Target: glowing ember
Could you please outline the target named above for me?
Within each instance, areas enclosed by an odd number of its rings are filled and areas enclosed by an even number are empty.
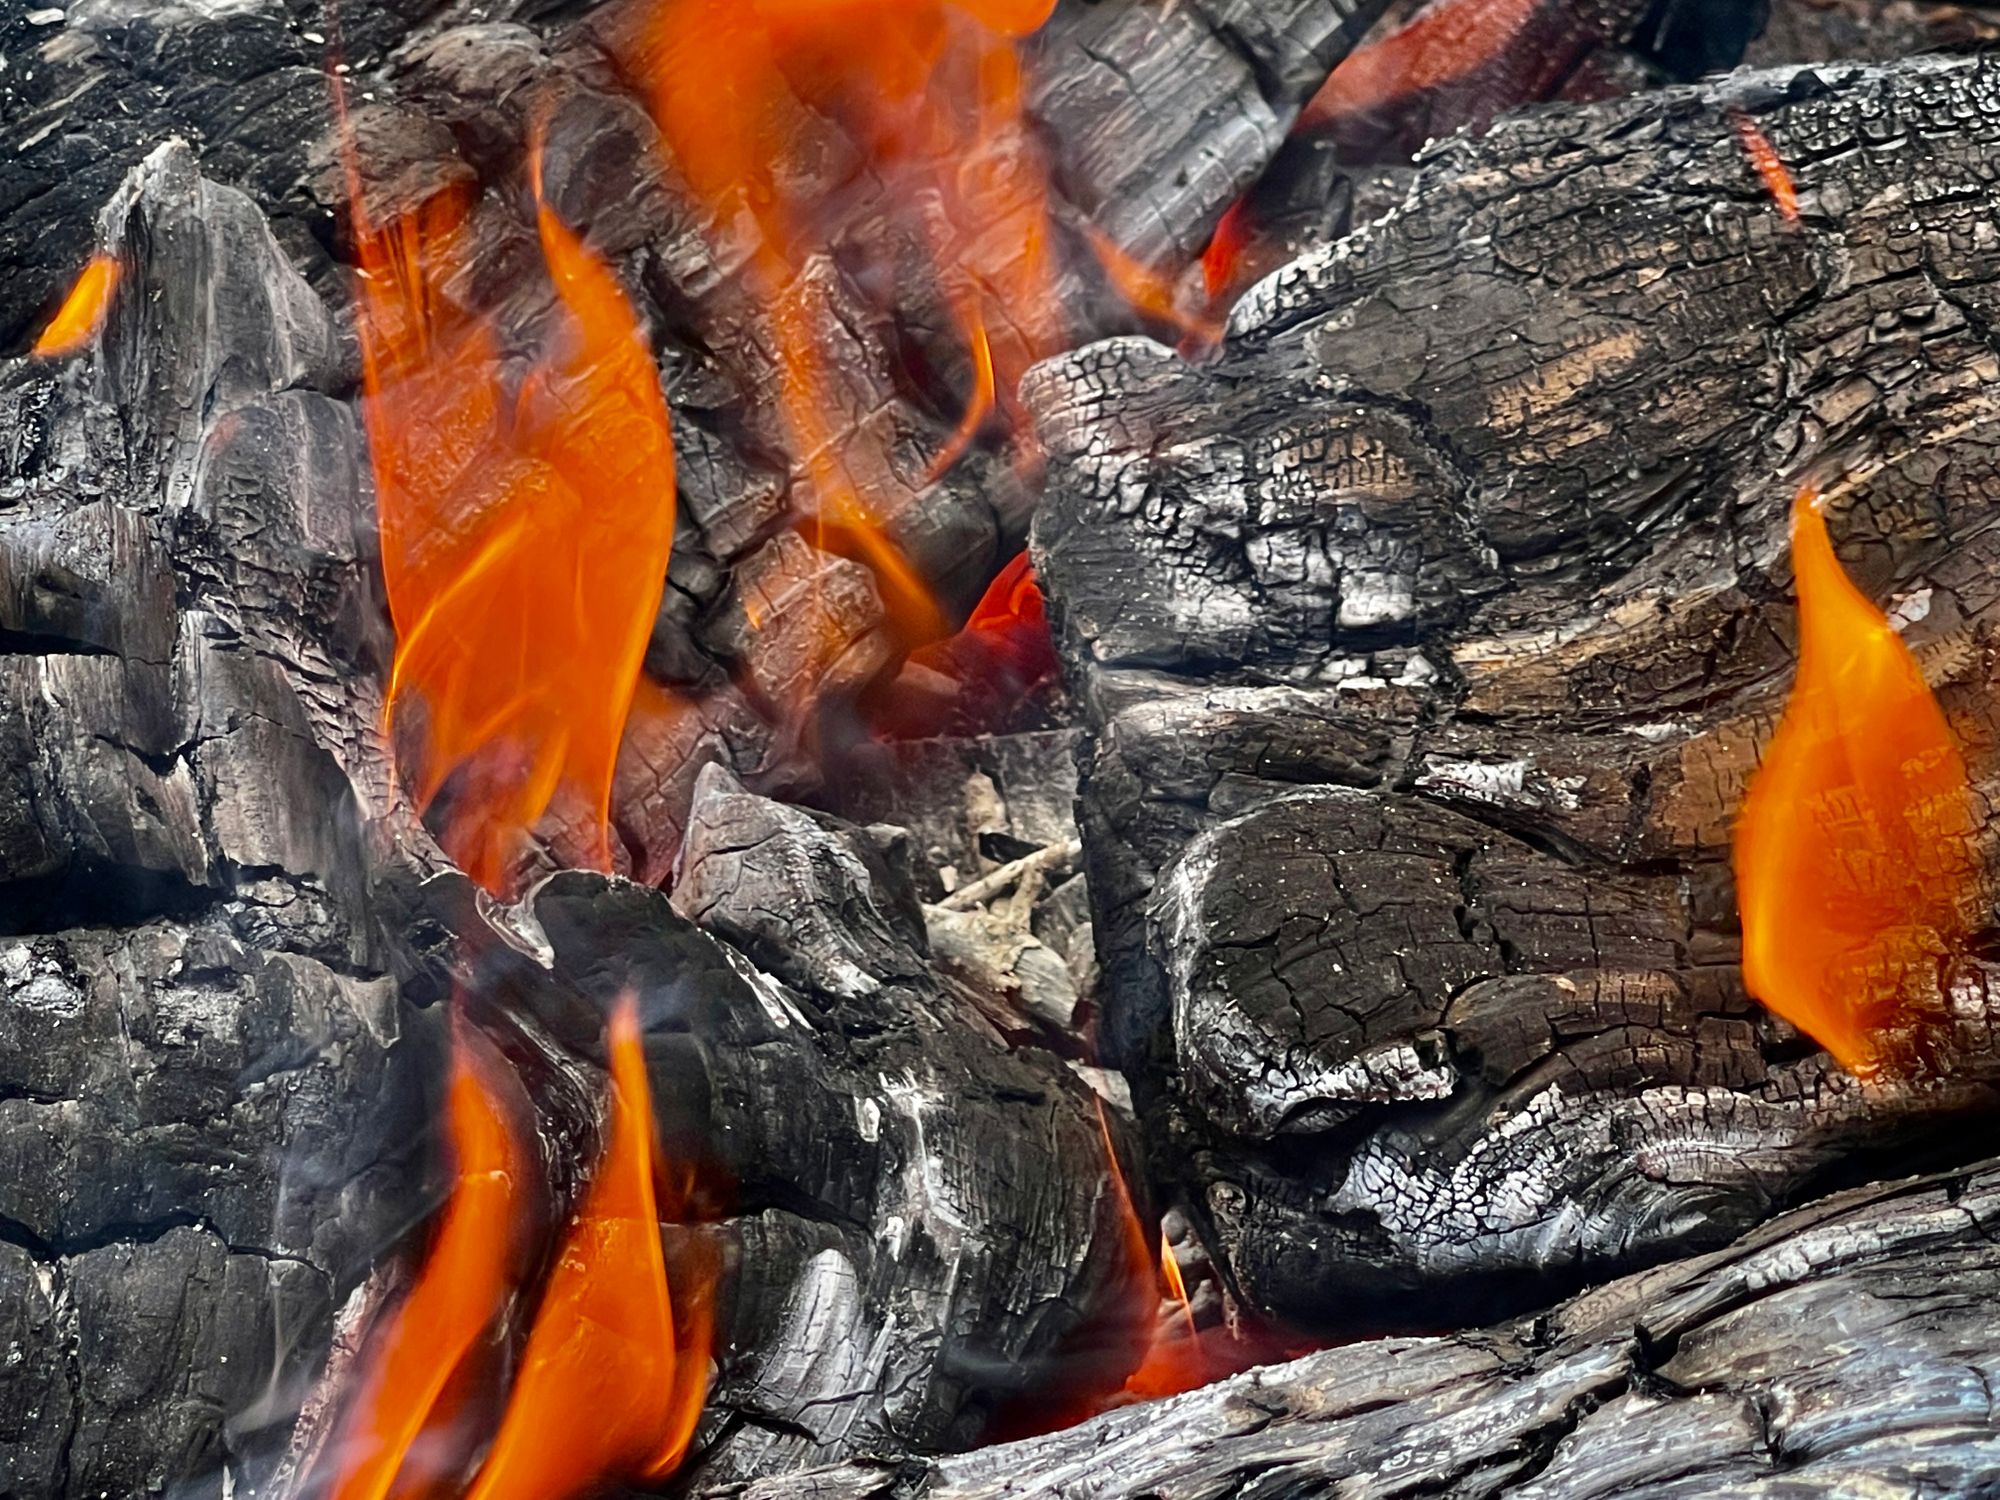
[[[1749,159],[1783,218],[1789,226],[1796,227],[1800,222],[1797,191],[1791,176],[1776,149],[1762,130],[1746,113],[1734,112],[1733,119],[1740,140]]]
[[[1846,1068],[1864,1074],[1880,1067],[1883,1030],[1940,1004],[1940,964],[1965,937],[1978,876],[1972,842],[1975,827],[1965,767],[1949,728],[1909,651],[1884,617],[1849,580],[1832,548],[1814,489],[1806,488],[1793,509],[1793,561],[1799,606],[1799,665],[1790,698],[1736,822],[1734,860],[1743,929],[1743,973],[1752,994],[1817,1040]]]
[[[513,1289],[522,1247],[523,1203],[532,1163],[520,1133],[525,1100],[502,1058],[455,1012],[452,1032],[452,1068],[446,1103],[454,1185],[418,1280],[386,1326],[369,1336],[366,1371],[330,1455],[341,1467],[326,1492],[328,1500],[378,1500],[441,1480],[462,1455],[457,1444],[435,1440],[452,1425],[449,1393],[494,1329]]]
[[[1203,283],[1210,306],[1216,307],[1238,283],[1256,232],[1255,219],[1251,196],[1247,194],[1235,201],[1219,221],[1201,260]]]
[[[1135,1400],[1148,1400],[1173,1395],[1198,1387],[1212,1378],[1176,1259],[1165,1235],[1161,1232],[1159,1261],[1166,1294],[1178,1309],[1170,1322],[1155,1321],[1154,1332],[1140,1366],[1125,1380],[1124,1391]]]
[[[89,345],[96,337],[108,312],[121,275],[120,263],[110,254],[99,252],[90,259],[54,316],[33,345],[31,352],[37,358],[52,359],[66,357]]]
[[[378,230],[355,201],[366,415],[381,518],[383,569],[398,643],[388,705],[398,747],[415,746],[407,781],[421,808],[442,802],[441,843],[481,885],[504,891],[525,835],[560,796],[591,840],[570,861],[610,869],[609,802],[618,748],[665,577],[674,529],[674,465],[667,411],[649,350],[614,275],[538,197],[537,232],[557,303],[543,346],[526,376],[510,386],[496,339],[482,322],[449,301],[466,204],[447,197]]]
[[[1562,6],[1547,6],[1544,0],[1436,0],[1406,24],[1379,40],[1356,49],[1341,61],[1303,111],[1297,128],[1303,131],[1387,128],[1387,122],[1418,98],[1447,91],[1489,95],[1495,107],[1509,98],[1543,98],[1576,65],[1580,37],[1569,37]],[[1563,27],[1566,45],[1536,46],[1523,44],[1552,23]]]
[[[1060,671],[1041,594],[1025,551],[1000,571],[957,634],[912,651],[905,670],[871,710],[872,727],[889,738],[920,739],[947,732],[998,729]]]
[[[692,1439],[709,1378],[711,1280],[705,1266],[677,1298],[670,1289],[661,1238],[662,1213],[675,1220],[684,1206],[677,1192],[663,1202],[656,1192],[655,1131],[635,1005],[629,995],[619,1003],[609,1030],[611,1094],[605,1153],[571,1223],[543,1292],[503,1421],[467,1500],[563,1500],[615,1483],[661,1479],[677,1466]]]

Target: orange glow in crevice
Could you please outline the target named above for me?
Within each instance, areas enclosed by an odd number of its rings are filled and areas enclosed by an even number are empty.
[[[1191,1390],[1216,1377],[1195,1325],[1185,1288],[1164,1231],[1159,1236],[1160,1258],[1156,1263],[1150,1239],[1140,1219],[1113,1144],[1102,1102],[1098,1104],[1099,1122],[1121,1225],[1121,1249],[1138,1304],[1134,1310],[1140,1326],[1148,1330],[1141,1359],[1125,1380],[1121,1390],[1105,1407],[1161,1398]],[[1163,1302],[1178,1304],[1171,1319],[1158,1316]]]
[[[1163,1230],[1159,1246],[1159,1264],[1165,1297],[1176,1307],[1172,1319],[1157,1319],[1142,1362],[1124,1382],[1123,1392],[1135,1401],[1158,1399],[1191,1390],[1213,1379],[1175,1256]]]
[[[119,261],[108,252],[98,252],[87,262],[59,308],[32,346],[31,355],[43,359],[57,359],[76,353],[94,341],[102,327],[122,275]]]
[[[1496,108],[1515,98],[1543,98],[1578,64],[1588,38],[1565,13],[1567,8],[1544,0],[1434,0],[1409,21],[1381,39],[1355,49],[1338,64],[1302,112],[1296,128],[1303,132],[1325,131],[1364,138],[1391,129],[1395,117],[1423,97],[1450,92],[1464,92],[1475,121],[1490,118],[1491,108],[1480,108],[1482,100]]]
[[[1256,236],[1256,214],[1252,206],[1254,189],[1235,200],[1219,221],[1201,258],[1203,285],[1210,312],[1220,307],[1238,285]]]
[[[617,1483],[644,1483],[671,1474],[691,1442],[706,1391],[712,1335],[713,1268],[694,1266],[678,1296],[670,1289],[660,1224],[682,1218],[688,1196],[685,1183],[660,1192],[658,1150],[635,1005],[629,994],[618,1004],[609,1029],[611,1095],[605,1152],[574,1216],[541,1295],[503,1421],[467,1500],[566,1500]]]
[[[495,333],[476,315],[452,303],[449,287],[461,267],[466,198],[448,193],[382,227],[370,223],[357,187],[352,199],[366,418],[380,514],[383,570],[397,643],[386,717],[412,796],[435,821],[444,850],[482,886],[506,894],[528,834],[559,797],[589,833],[567,862],[610,869],[610,793],[619,744],[663,586],[674,529],[674,466],[668,415],[649,349],[615,276],[541,200],[536,172],[536,229],[556,305],[527,373],[510,380]]]
[[[958,633],[910,652],[906,668],[869,712],[873,729],[889,738],[922,739],[950,729],[998,728],[1060,670],[1043,599],[1026,551],[1001,568]]]
[[[1743,974],[1750,993],[1824,1046],[1846,1069],[1866,1076],[1883,1065],[1885,1033],[1943,1008],[1942,966],[1969,934],[1980,881],[1970,789],[1961,752],[1913,657],[1883,614],[1850,581],[1831,546],[1816,490],[1806,487],[1793,506],[1792,555],[1798,603],[1799,662],[1791,695],[1746,796],[1734,831],[1734,864],[1743,931]]]
[[[455,1412],[451,1394],[474,1371],[482,1346],[491,1360],[501,1317],[513,1293],[525,1247],[532,1159],[522,1134],[527,1102],[506,1063],[453,1006],[452,1057],[445,1116],[454,1182],[420,1275],[384,1325],[369,1333],[364,1372],[336,1436],[331,1458],[340,1465],[325,1500],[378,1500],[417,1492],[448,1480],[476,1438],[452,1434]]]

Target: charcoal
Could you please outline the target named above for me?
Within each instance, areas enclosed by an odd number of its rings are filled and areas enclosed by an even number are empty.
[[[402,1012],[389,980],[355,980],[302,956],[251,949],[233,933],[243,921],[226,907],[193,922],[160,920],[124,931],[70,931],[0,944],[0,981],[13,1022],[0,1063],[0,1148],[10,1185],[0,1212],[11,1251],[3,1311],[30,1374],[17,1378],[0,1451],[20,1494],[158,1493],[197,1476],[212,1486],[282,1447],[289,1418],[327,1350],[331,1301],[361,1279],[406,1223],[422,1187],[435,1048],[427,1026]]]
[[[587,1139],[602,1086],[600,1029],[605,1009],[625,990],[638,996],[665,1150],[687,1151],[727,1184],[714,1234],[729,1248],[720,1376],[707,1419],[718,1435],[697,1466],[716,1479],[789,1468],[847,1453],[971,1441],[1009,1400],[1120,1379],[1139,1307],[1116,1247],[1126,1231],[1093,1095],[1056,1053],[1008,1043],[978,1002],[931,967],[916,897],[885,851],[887,836],[755,796],[714,766],[704,772],[672,905],[658,892],[596,876],[555,875],[525,899],[520,920],[546,946],[548,968],[499,946],[478,962],[472,987],[491,1004],[491,1025],[527,1030],[557,1073],[536,1090],[549,1107],[581,1118],[548,1131]]]
[[[771,729],[736,689],[725,682],[694,693],[644,694],[628,720],[613,788],[613,823],[629,863],[628,873],[647,885],[667,882],[679,857],[697,780],[707,766],[718,765],[754,779],[762,789],[796,795],[816,784],[816,770],[774,745]]]
[[[238,1451],[266,1458],[272,1431],[294,1408],[330,1336],[332,1309],[327,1277],[310,1263],[257,1252],[237,1253],[211,1230],[176,1226],[154,1240],[110,1245],[66,1259],[55,1272],[65,1300],[64,1332],[72,1353],[76,1393],[62,1477],[72,1493],[227,1496],[231,1491],[228,1475]],[[214,1416],[219,1411],[232,1415],[218,1432]]]
[[[1038,39],[1031,108],[1052,139],[1065,144],[1060,178],[1076,209],[1141,262],[1183,262],[1200,254],[1218,218],[1273,157],[1298,109],[1383,6],[1375,0],[1290,0],[1275,6],[1212,0],[1167,6],[1064,5]],[[1160,171],[1166,160],[1184,164],[1180,171]]]
[[[1025,734],[870,743],[853,751],[845,775],[827,791],[835,811],[858,821],[895,823],[910,829],[922,858],[918,878],[922,898],[933,903],[1008,860],[1074,838],[1075,731],[1053,730]]]
[[[821,733],[914,645],[769,401],[780,368],[734,237],[705,222],[655,141],[616,42],[630,6],[79,2],[0,21],[12,163],[0,188],[0,347],[21,348],[94,246],[117,251],[126,276],[92,350],[0,369],[0,982],[16,1024],[0,1041],[0,1490],[30,1494],[257,1494],[305,1399],[336,1410],[355,1366],[328,1365],[336,1324],[416,1265],[439,1190],[440,999],[455,984],[533,1085],[552,1209],[573,1201],[601,1144],[605,1012],[627,990],[639,997],[663,1151],[702,1170],[696,1222],[665,1227],[670,1255],[701,1240],[725,1260],[719,1374],[688,1484],[868,1494],[906,1485],[1208,1484],[1282,1471],[1295,1406],[1327,1423],[1303,1466],[1404,1466],[1434,1493],[1483,1477],[1580,1486],[1603,1451],[1685,1452],[1650,1423],[1708,1421],[1714,1475],[1743,1453],[1878,1477],[1967,1466],[1976,1435],[1839,1447],[1798,1404],[1876,1412],[1796,1329],[1874,1328],[1875,1274],[1911,1244],[1979,1297],[1981,1176],[1854,1201],[1519,1328],[1349,1352],[1261,1387],[1101,1421],[1074,1442],[1141,1433],[1143,1464],[1051,1445],[937,1465],[918,1458],[1111,1398],[1155,1318],[1109,1151],[1131,1166],[1141,1232],[1169,1191],[1237,1304],[1329,1332],[1480,1322],[1646,1261],[1712,1247],[1805,1193],[1991,1114],[1987,961],[1964,960],[1934,1074],[1861,1088],[1741,993],[1726,864],[1728,823],[1789,664],[1779,475],[1869,445],[1879,471],[1834,526],[1862,585],[1891,603],[1993,778],[1984,675],[1993,556],[1978,519],[1989,463],[1991,79],[1977,62],[1777,74],[1519,118],[1388,173],[1350,201],[1404,205],[1253,292],[1212,365],[1128,337],[1044,368],[1029,386],[1053,488],[1036,547],[1089,731],[902,747],[886,805],[821,766]],[[474,199],[462,293],[518,351],[550,310],[523,163],[539,124],[546,194],[630,291],[677,411],[683,529],[612,798],[615,874],[555,874],[505,910],[451,869],[401,792],[378,733],[389,652],[344,282],[346,178],[319,61],[341,52],[359,169],[378,214],[461,189]],[[1179,269],[1377,7],[1066,1],[1029,62],[1069,231],[1090,215],[1133,255]],[[931,479],[971,383],[942,287],[893,317],[886,280],[926,281],[925,249],[864,189],[807,275],[833,370],[826,445],[873,499],[883,531],[961,615],[1026,523],[1028,455],[976,451]],[[1401,1421],[1390,1358],[1515,1401],[1469,1441]],[[1064,308],[1008,310],[1052,338],[1129,323],[1065,232]],[[1735,133],[1740,109],[1799,167],[1807,227],[1783,228]],[[1958,1397],[1985,1329],[1939,1317],[1911,1356],[1955,1358]],[[1145,1137],[1085,1079],[1098,1043],[1130,1071]],[[539,830],[534,869],[596,855],[568,807]],[[859,1454],[898,1465],[802,1480],[799,1469]],[[1781,1282],[1802,1301],[1736,1318]],[[1198,1458],[1154,1424],[1183,1410]]]
[[[1979,661],[1994,625],[1981,520],[2000,418],[1991,401],[1989,128],[1993,74],[1980,61],[1764,74],[1517,118],[1432,152],[1397,213],[1278,272],[1245,297],[1220,356],[1199,366],[1135,338],[1093,346],[1036,369],[1025,389],[1053,468],[1033,553],[1089,723],[1080,802],[1110,1058],[1128,1070],[1159,1161],[1184,1164],[1172,1188],[1251,1307],[1326,1333],[1436,1326],[1719,1242],[1895,1141],[1939,1140],[1995,1103],[1991,984],[1983,949],[1954,959],[1955,1007],[1937,1067],[1861,1089],[1742,990],[1728,825],[1791,677],[1787,512],[1802,476],[1856,470],[1829,515],[1857,583],[1896,612],[1964,741],[1981,795],[1996,773]],[[1748,112],[1797,175],[1806,227],[1788,228],[1742,148],[1734,112]]]
[[[1974,1171],[1856,1191],[1774,1221],[1723,1251],[1617,1281],[1535,1320],[1337,1348],[1249,1373],[1162,1403],[1110,1413],[1066,1431],[969,1454],[900,1465],[859,1463],[699,1493],[736,1500],[780,1500],[793,1495],[940,1500],[1132,1500],[1161,1495],[1361,1493],[1592,1500],[1637,1496],[1976,1493],[1997,1460],[1986,1395],[2000,1259],[1989,1240],[2000,1176],[1990,1162]]]
[[[836,712],[872,681],[892,655],[893,646],[883,627],[883,608],[872,576],[865,566],[820,550],[798,532],[784,532],[747,558],[736,572],[732,591],[706,629],[704,639],[717,656],[738,666],[742,679],[786,746],[815,744],[822,712]]]
[[[198,176],[187,148],[170,142],[147,157],[88,224],[124,271],[97,348],[62,362],[14,361],[0,369],[0,398],[13,436],[0,486],[0,674],[8,684],[0,737],[18,748],[0,777],[0,978],[12,1022],[0,1047],[0,1153],[9,1165],[0,1228],[9,1245],[4,1312],[28,1372],[11,1380],[3,1460],[10,1492],[36,1495],[216,1493],[248,1483],[285,1441],[291,1414],[327,1352],[332,1302],[361,1280],[422,1206],[437,1059],[434,1029],[379,968],[360,812],[387,805],[388,770],[373,740],[372,530],[341,335],[246,196]]]

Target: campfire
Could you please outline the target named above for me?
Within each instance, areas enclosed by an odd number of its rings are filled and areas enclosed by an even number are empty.
[[[0,668],[10,686],[0,810],[0,1137],[15,1168],[0,1213],[0,1494],[321,1500],[1374,1494],[1963,1493],[1995,1474],[2000,1083],[1992,994],[1999,536],[1986,520],[2000,426],[2000,88],[1991,15],[1941,0],[586,0],[557,4],[72,1],[0,21],[11,156],[0,382]]]

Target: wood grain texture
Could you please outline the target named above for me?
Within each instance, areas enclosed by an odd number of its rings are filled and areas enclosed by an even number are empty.
[[[1985,939],[1951,961],[1925,1067],[1862,1089],[1742,992],[1728,860],[1730,819],[1788,686],[1792,652],[1785,516],[1802,476],[1831,476],[1833,536],[1857,582],[1903,621],[1990,803],[1999,768],[1989,699],[1996,596],[1989,582],[2000,370],[1989,319],[1995,276],[1994,64],[1971,59],[1742,74],[1707,85],[1525,115],[1434,149],[1393,212],[1274,274],[1245,297],[1220,354],[1195,364],[1140,339],[1102,343],[1038,367],[1028,384],[1052,473],[1034,549],[1091,726],[1080,803],[1112,1041],[1150,1120],[1156,1156],[1251,1306],[1332,1333],[1476,1319],[1622,1269],[1711,1246],[1896,1141],[1992,1113],[1995,1059]],[[1741,149],[1731,111],[1752,114],[1799,180],[1805,224],[1788,229]]]

